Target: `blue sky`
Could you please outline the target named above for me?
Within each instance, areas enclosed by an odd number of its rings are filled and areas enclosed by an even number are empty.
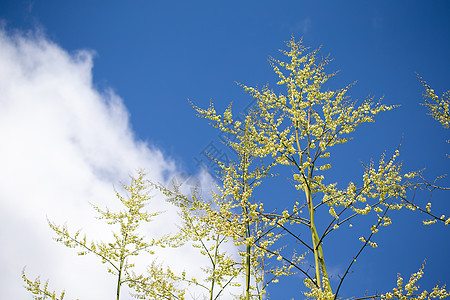
[[[414,72],[418,73],[440,94],[450,88],[450,1],[151,1],[11,1],[5,0],[0,3],[1,38],[0,53],[2,74],[0,88],[7,96],[0,100],[1,138],[5,143],[1,154],[4,167],[0,188],[3,223],[17,229],[11,234],[2,229],[11,246],[0,246],[2,256],[15,254],[16,260],[8,265],[8,278],[17,272],[18,281],[9,278],[7,293],[10,299],[31,299],[20,289],[20,270],[26,263],[32,273],[52,278],[66,273],[72,262],[58,270],[56,256],[66,259],[73,257],[54,243],[45,226],[45,216],[52,213],[63,221],[71,219],[71,213],[82,217],[89,208],[88,201],[111,196],[112,186],[140,167],[151,169],[151,179],[163,181],[176,174],[185,172],[200,178],[206,184],[210,181],[197,164],[203,150],[212,143],[227,155],[232,155],[220,142],[217,131],[197,116],[187,100],[205,108],[212,99],[220,112],[232,101],[236,111],[241,111],[252,101],[235,82],[253,86],[274,85],[277,80],[267,61],[269,56],[282,58],[278,51],[290,37],[303,38],[304,45],[314,49],[321,46],[321,53],[335,59],[328,66],[328,72],[341,71],[330,83],[329,88],[339,88],[357,80],[356,86],[349,91],[353,99],[363,100],[370,95],[388,104],[401,104],[399,108],[378,116],[375,123],[362,126],[349,144],[336,148],[329,179],[345,185],[362,174],[361,162],[377,161],[384,152],[391,153],[401,141],[400,156],[406,170],[426,169],[424,174],[431,179],[448,172],[449,132],[432,119],[420,105],[422,88]],[[404,212],[393,225],[378,236],[379,248],[367,250],[344,285],[342,297],[361,296],[366,292],[387,291],[395,287],[397,272],[407,278],[428,258],[422,286],[429,289],[439,281],[449,284],[448,268],[449,234],[444,226],[422,227],[420,214]],[[325,243],[325,252],[335,276],[342,273],[354,252],[350,246],[359,242],[355,233],[348,232],[344,237]],[[303,299],[296,287],[303,284],[295,277],[270,289],[272,299]],[[447,215],[450,207],[447,193],[433,192],[433,209]],[[264,200],[275,207],[281,207],[279,190],[267,189]],[[22,248],[27,239],[37,250],[33,254]],[[71,198],[53,208],[53,199]],[[57,287],[64,287],[65,279],[56,281]],[[22,200],[10,199],[18,191]],[[450,187],[450,181],[445,178],[440,183]],[[23,178],[24,186],[11,178]],[[82,270],[71,279],[84,277]],[[290,175],[280,174],[280,181]],[[101,289],[95,297],[102,299]],[[430,194],[419,194],[427,200]],[[293,192],[280,193],[287,197]],[[103,286],[108,286],[107,276]]]

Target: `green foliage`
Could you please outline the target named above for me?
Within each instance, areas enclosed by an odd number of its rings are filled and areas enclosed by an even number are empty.
[[[408,282],[403,287],[403,278],[398,273],[397,286],[393,291],[380,296],[381,299],[415,299],[419,300],[428,299],[443,299],[450,296],[450,294],[445,290],[445,286],[441,287],[436,285],[431,292],[423,291],[419,294],[416,294],[420,287],[416,283],[423,275],[424,266],[423,264],[417,273],[412,274]]]
[[[433,89],[417,74],[416,74],[418,78],[421,82],[423,86],[426,90],[426,92],[422,94],[424,102],[420,105],[426,106],[428,110],[430,115],[441,124],[444,128],[449,129],[450,127],[450,90],[449,90],[442,94],[441,98],[438,97]],[[450,143],[450,140],[447,140],[447,143]],[[450,158],[449,154],[446,155]]]
[[[48,221],[49,225],[56,235],[55,240],[70,248],[78,249],[78,255],[93,255],[100,259],[101,263],[106,265],[108,273],[113,274],[117,281],[116,290],[117,299],[120,298],[121,286],[126,285],[139,291],[144,283],[151,297],[171,299],[173,294],[184,294],[171,287],[168,291],[165,280],[160,280],[150,284],[142,281],[144,276],[133,273],[135,265],[131,259],[144,253],[153,254],[152,247],[164,245],[169,237],[148,240],[139,232],[139,228],[144,224],[149,222],[160,213],[150,213],[144,210],[146,202],[150,200],[144,172],[139,170],[137,178],[132,178],[130,186],[122,185],[127,193],[126,198],[116,191],[116,196],[123,206],[122,210],[116,212],[94,206],[99,218],[115,229],[112,241],[88,241],[86,235],[82,235],[81,231],[71,232],[66,225],[60,226]],[[26,284],[26,288],[32,293],[35,299],[55,299],[55,293],[47,291],[47,283],[42,287],[39,278],[33,281],[29,280],[23,273],[23,278]]]
[[[446,92],[439,98],[436,94],[434,90],[417,74],[416,74],[426,91],[423,95],[424,104],[423,102],[422,105],[427,107],[430,115],[441,124],[444,128],[449,129],[450,127],[450,90]]]
[[[212,102],[208,109],[195,108],[200,116],[210,120],[215,127],[231,136],[229,144],[238,154],[239,160],[227,166],[219,163],[223,171],[222,186],[219,192],[223,198],[217,203],[222,215],[231,220],[232,228],[240,224],[242,229],[233,231],[239,233],[233,240],[242,240],[242,245],[246,247],[247,267],[254,265],[254,261],[269,259],[275,253],[278,260],[288,262],[287,272],[294,267],[305,275],[305,284],[311,291],[307,296],[326,299],[337,297],[342,283],[357,258],[367,246],[378,247],[372,239],[382,226],[388,226],[391,222],[388,212],[405,208],[427,212],[432,218],[432,222],[441,221],[448,225],[449,219],[444,216],[438,217],[431,214],[430,206],[423,207],[408,200],[407,191],[422,186],[430,186],[427,182],[412,181],[423,177],[417,172],[402,174],[401,164],[395,162],[399,155],[398,149],[388,160],[383,155],[376,167],[372,161],[365,169],[360,187],[351,181],[345,189],[339,189],[336,183],[326,184],[325,177],[330,167],[330,148],[339,144],[347,143],[359,125],[372,122],[377,114],[391,110],[396,107],[373,102],[372,98],[365,99],[359,106],[346,95],[352,85],[333,91],[323,89],[323,85],[336,74],[326,74],[325,69],[328,59],[318,60],[318,50],[309,51],[293,39],[287,43],[289,49],[281,52],[288,58],[287,62],[271,58],[271,64],[279,80],[277,84],[285,88],[286,93],[277,94],[267,86],[259,89],[242,85],[243,89],[256,99],[256,105],[241,121],[234,117],[230,105],[223,114],[218,114]],[[323,240],[344,224],[364,215],[374,215],[376,222],[370,227],[366,236],[359,237],[363,244],[351,260],[345,273],[333,292],[326,269]],[[270,176],[270,170],[276,166],[288,168],[294,175],[295,188],[304,194],[303,201],[285,199],[284,205],[292,205],[280,213],[268,213],[264,211],[262,202],[251,198],[255,188]],[[315,275],[309,275],[296,260],[278,249],[271,249],[274,243],[263,244],[253,242],[259,240],[259,233],[256,228],[265,228],[266,232],[273,232],[274,228],[281,229],[283,234],[275,238],[280,243],[284,234],[294,238],[314,256]],[[315,215],[325,209],[333,219],[323,232],[319,233],[316,226]],[[307,241],[302,233],[304,229],[310,231],[312,241]],[[258,249],[262,256],[252,257],[252,249]],[[250,282],[250,272],[246,272],[247,288]],[[247,292],[245,299],[254,297]]]
[[[370,162],[364,168],[361,180],[340,184],[326,182],[331,166],[331,150],[334,146],[347,143],[356,129],[364,123],[372,123],[378,114],[395,108],[368,98],[359,105],[347,95],[351,85],[335,90],[324,90],[325,83],[335,75],[324,72],[329,59],[319,60],[319,50],[310,51],[292,38],[287,44],[288,50],[282,52],[288,61],[271,59],[271,65],[278,78],[277,84],[286,92],[277,94],[267,86],[260,89],[241,85],[256,101],[255,107],[239,119],[234,116],[231,105],[221,114],[217,113],[212,102],[208,109],[194,107],[200,116],[210,120],[214,126],[230,137],[228,144],[237,154],[237,159],[228,165],[215,160],[222,172],[221,180],[210,200],[201,198],[197,190],[188,195],[181,193],[179,187],[169,189],[159,184],[147,183],[141,170],[128,187],[124,186],[129,196],[116,195],[124,207],[123,211],[115,212],[94,207],[99,215],[109,225],[118,229],[110,242],[90,241],[80,232],[71,233],[67,227],[48,222],[57,236],[56,240],[68,247],[78,249],[79,255],[92,254],[99,258],[117,280],[117,300],[123,285],[127,285],[137,299],[185,299],[190,287],[201,288],[210,300],[230,295],[230,288],[239,286],[242,292],[234,296],[235,299],[268,299],[267,288],[284,277],[298,273],[302,275],[303,285],[299,284],[298,293],[313,299],[337,299],[341,286],[358,258],[367,247],[379,247],[373,238],[381,228],[391,225],[390,211],[405,209],[425,213],[429,218],[424,224],[441,222],[448,226],[450,218],[433,214],[430,201],[423,205],[409,198],[409,192],[418,188],[429,189],[447,189],[428,183],[419,172],[403,173],[398,149],[389,157],[382,155],[378,163]],[[372,222],[365,235],[360,237],[361,245],[349,259],[349,263],[337,286],[332,286],[326,268],[324,240],[356,219],[370,217]],[[132,257],[153,252],[154,247],[177,247],[182,245],[191,246],[207,259],[208,264],[203,267],[204,277],[196,278],[189,269],[179,273],[155,262],[150,265],[146,274],[135,274]],[[139,234],[139,228],[159,214],[145,212],[144,206],[150,198],[147,193],[148,184],[162,192],[179,211],[182,222],[179,233],[174,236],[148,240]],[[299,194],[295,199],[283,199],[284,210],[266,210],[263,199],[257,199],[256,189],[272,178],[274,168],[292,173],[293,190]],[[409,299],[444,298],[449,296],[445,288],[436,286],[430,293],[423,291],[419,295],[416,283],[423,275],[423,267],[404,285],[400,276],[393,292],[364,297],[359,299]],[[422,81],[427,90],[426,103],[435,118],[448,128],[448,100],[438,100],[433,91]],[[63,299],[64,293],[59,298],[37,279],[32,282],[23,274],[26,287],[36,299]],[[318,225],[316,219],[317,214],[327,215],[330,223]],[[313,271],[303,264],[306,257],[313,257]],[[228,251],[231,245],[237,251],[237,255]],[[297,245],[288,244],[294,238]]]
[[[32,280],[28,279],[25,273],[25,267],[22,272],[22,279],[24,280],[25,284],[25,288],[34,295],[34,299],[42,300],[45,299],[59,300],[63,300],[65,295],[65,291],[61,292],[59,296],[59,298],[57,295],[55,291],[51,291],[47,288],[49,283],[47,280],[46,282],[42,284],[42,283],[39,277],[38,277],[34,280]]]
[[[171,190],[159,184],[152,184],[157,188],[163,192],[167,197],[168,201],[178,207],[182,221],[179,234],[173,240],[176,245],[188,244],[199,251],[203,256],[207,257],[208,265],[201,266],[206,278],[197,278],[192,276],[189,271],[183,271],[182,274],[176,274],[168,268],[169,276],[174,283],[184,283],[185,285],[198,287],[204,291],[210,300],[217,299],[224,293],[227,287],[239,286],[238,277],[242,270],[241,266],[235,263],[230,254],[223,250],[228,242],[229,237],[223,234],[220,228],[227,226],[217,221],[218,211],[213,207],[213,203],[203,200],[197,192],[197,188],[191,195],[187,195],[180,193],[178,185]]]

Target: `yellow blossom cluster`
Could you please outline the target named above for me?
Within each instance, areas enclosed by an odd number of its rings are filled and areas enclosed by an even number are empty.
[[[393,291],[379,296],[382,299],[409,299],[413,300],[438,299],[442,299],[450,297],[450,293],[445,289],[445,286],[440,287],[436,285],[431,292],[425,290],[418,294],[419,286],[415,283],[423,276],[424,264],[417,273],[412,274],[408,282],[403,286],[403,279],[399,274],[397,280],[397,287],[393,289]]]

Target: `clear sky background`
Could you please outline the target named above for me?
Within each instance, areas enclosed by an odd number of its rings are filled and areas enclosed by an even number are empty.
[[[262,1],[42,1],[2,0],[0,4],[0,228],[1,299],[32,299],[21,286],[20,272],[25,265],[31,277],[41,274],[43,279],[49,278],[56,289],[67,289],[70,298],[91,299],[110,299],[114,293],[113,281],[93,259],[77,257],[72,251],[52,241],[45,217],[99,234],[104,230],[94,220],[89,203],[114,206],[113,186],[117,186],[138,168],[145,168],[153,181],[168,182],[178,174],[189,174],[198,179],[206,191],[213,180],[199,166],[204,149],[213,145],[225,155],[233,156],[220,142],[217,131],[204,120],[197,118],[187,99],[201,107],[206,107],[212,99],[220,112],[232,101],[236,111],[241,111],[252,101],[235,82],[253,86],[274,85],[277,80],[267,61],[269,56],[282,58],[278,51],[292,35],[313,49],[322,46],[321,53],[335,59],[328,67],[328,72],[341,71],[329,84],[329,88],[340,88],[357,80],[356,86],[349,91],[353,99],[364,100],[367,96],[382,97],[385,104],[401,104],[399,108],[378,116],[375,123],[362,125],[350,143],[337,147],[333,154],[330,182],[336,181],[345,187],[350,180],[358,181],[363,171],[361,162],[377,161],[384,152],[389,156],[401,142],[400,153],[405,171],[422,169],[429,180],[448,172],[450,161],[444,154],[450,152],[449,133],[428,115],[420,103],[423,89],[415,74],[419,73],[440,95],[450,88],[450,1]],[[344,284],[341,296],[349,297],[388,291],[395,287],[397,273],[402,273],[406,279],[428,259],[421,286],[430,289],[438,282],[450,284],[448,254],[450,250],[448,229],[440,224],[430,227],[421,226],[422,214],[404,211],[394,216],[394,224],[380,231],[375,241],[381,246],[377,249],[367,249]],[[359,232],[346,229],[345,233],[325,243],[325,255],[335,283],[351,260],[359,243]],[[300,276],[294,276],[268,290],[273,299],[304,299],[298,290],[302,285]],[[195,254],[185,250],[177,253],[160,253],[160,259],[182,269],[193,269],[202,262]],[[286,208],[282,199],[296,194],[287,185],[280,188],[267,188],[262,195],[270,207]],[[174,227],[176,215],[157,195],[154,208],[167,210],[167,217],[154,223],[153,232]],[[433,207],[436,213],[450,214],[449,193],[437,192],[432,193]],[[431,195],[423,192],[416,198],[425,202]],[[450,187],[450,179],[444,178],[439,184]],[[280,182],[291,174],[279,174]]]

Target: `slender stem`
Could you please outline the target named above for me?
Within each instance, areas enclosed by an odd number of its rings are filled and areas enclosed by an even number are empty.
[[[246,249],[246,287],[246,300],[249,300],[250,298],[250,245],[247,244]]]
[[[120,257],[120,263],[118,271],[117,290],[117,295],[116,299],[118,300],[120,299],[120,295],[121,285],[122,284],[121,280],[122,273],[127,256],[126,253],[125,255],[126,250],[125,248],[128,243],[128,233],[125,233],[125,234],[122,241]]]
[[[250,300],[250,294],[251,274],[251,270],[250,268],[251,264],[251,260],[250,256],[251,252],[251,247],[249,243],[250,231],[248,216],[248,208],[244,206],[242,210],[244,214],[245,223],[245,231],[246,249],[245,278],[246,276],[245,297],[246,300]],[[243,157],[245,167],[243,169],[242,176],[243,190],[243,194],[245,194],[247,187],[247,180],[246,167],[248,166],[247,161],[247,157],[245,154]]]
[[[314,209],[311,194],[308,186],[305,184],[304,187],[304,191],[306,196],[309,213],[310,221],[309,219],[313,243],[313,250],[315,262],[315,274],[316,282],[317,286],[321,289],[320,271],[319,266],[319,260],[317,250],[317,245],[314,232],[316,231],[315,227],[314,218]],[[300,167],[303,163],[303,158],[299,140],[298,131],[298,122],[296,122],[295,130],[296,136],[296,140],[297,148],[299,156]],[[303,170],[300,170],[304,179],[306,179],[304,174]]]
[[[248,242],[248,239],[250,235],[248,223],[247,223],[245,229],[246,227],[245,233],[245,237],[247,241],[246,248],[246,263],[245,268],[246,280],[246,284],[245,299],[248,300],[250,299],[250,295],[251,273],[250,267],[251,265],[251,261],[250,257],[251,247]],[[248,209],[246,208],[244,209],[246,217],[248,214]]]
[[[314,216],[314,210],[312,202],[312,197],[311,192],[308,185],[305,188],[305,192],[308,202],[308,206],[310,215],[311,227],[311,232],[312,236],[314,253],[315,261],[315,267],[317,284],[321,289],[322,287],[321,285],[320,268],[324,277],[328,280],[328,275],[326,269],[324,258],[321,241],[319,238],[315,225]],[[327,290],[332,290],[329,284],[323,288]]]
[[[305,174],[304,170],[300,170],[302,176],[304,180],[304,190],[307,201],[308,208],[309,212],[310,222],[310,226],[313,243],[314,256],[315,262],[315,271],[316,283],[319,288],[322,289],[322,285],[320,273],[320,269],[322,270],[322,274],[327,280],[329,282],[325,264],[321,241],[319,238],[315,224],[314,217],[314,207],[312,199],[311,186],[312,181],[313,165],[308,165],[308,174]],[[299,140],[298,131],[298,123],[296,123],[296,129],[295,127],[296,137],[296,141],[299,154],[300,165],[304,164]],[[309,150],[310,140],[309,131],[307,137],[307,143],[308,145],[306,154],[309,159],[310,155]],[[309,127],[311,108],[310,106],[308,113],[308,127]],[[331,287],[328,283],[325,289],[331,291]]]
[[[313,243],[314,256],[315,264],[315,276],[317,284],[320,289],[322,288],[321,284],[320,275],[320,269],[317,242],[318,244],[318,239],[316,239],[317,234],[315,226],[314,217],[314,209],[312,206],[312,201],[310,192],[308,187],[306,185],[304,189],[305,192],[308,204],[309,213],[310,219],[310,225]]]
[[[217,233],[216,241],[214,257],[212,273],[211,287],[210,292],[210,300],[213,300],[214,298],[214,290],[216,274],[216,268],[218,251],[219,243],[219,239],[220,237]]]
[[[117,295],[116,299],[119,300],[120,296],[121,281],[121,277],[123,264],[123,260],[121,260],[120,265],[119,271],[118,273],[117,290]]]

